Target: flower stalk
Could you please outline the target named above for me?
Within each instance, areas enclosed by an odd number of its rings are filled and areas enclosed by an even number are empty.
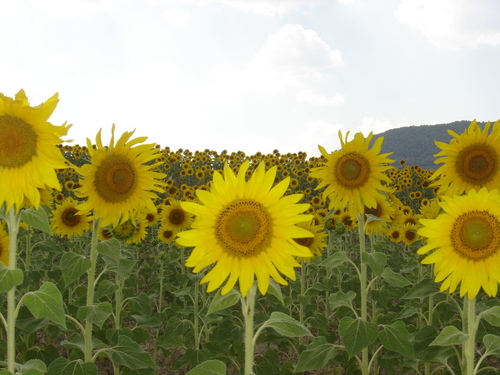
[[[245,354],[244,375],[254,375],[253,369],[254,359],[254,319],[255,307],[256,287],[255,282],[248,292],[247,296],[241,299],[243,318],[244,316],[245,331],[244,344],[245,350]]]

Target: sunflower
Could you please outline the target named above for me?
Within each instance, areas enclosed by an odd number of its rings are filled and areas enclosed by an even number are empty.
[[[353,140],[348,142],[349,131],[344,138],[339,130],[341,145],[340,150],[329,153],[321,146],[318,146],[323,156],[327,161],[325,166],[317,167],[312,170],[310,175],[320,180],[316,189],[326,188],[323,193],[323,199],[330,199],[329,208],[342,208],[348,205],[351,210],[357,212],[364,212],[364,207],[377,208],[377,197],[383,197],[383,192],[390,192],[389,188],[381,182],[389,183],[390,179],[385,172],[391,168],[386,164],[394,161],[387,158],[388,154],[380,154],[383,137],[376,139],[372,148],[369,148],[373,136],[373,132],[365,139],[361,133],[356,133]]]
[[[376,234],[385,232],[385,228],[388,222],[391,222],[391,217],[393,217],[395,210],[391,203],[386,197],[382,196],[376,198],[377,205],[373,208],[369,208],[365,206],[364,211],[364,215],[372,215],[381,220],[367,220],[367,216],[365,216],[365,222],[367,222],[365,226],[365,230],[367,234]]]
[[[80,182],[81,186],[73,191],[80,198],[87,198],[87,200],[79,206],[82,213],[94,212],[96,217],[101,220],[100,225],[104,227],[110,225],[114,227],[128,220],[131,216],[133,211],[144,209],[151,211],[156,210],[153,202],[157,197],[155,193],[164,191],[160,186],[164,184],[161,180],[166,175],[151,170],[160,164],[153,162],[159,154],[152,144],[136,145],[145,141],[146,137],[130,139],[134,132],[125,132],[114,144],[114,124],[112,130],[112,136],[108,147],[103,146],[101,139],[101,130],[97,133],[96,141],[97,145],[95,150],[88,138],[87,141],[91,162],[82,166],[79,171],[82,177]]]
[[[315,225],[313,220],[309,223],[305,222],[298,223],[297,226],[304,228],[308,230],[312,233],[313,237],[309,237],[299,238],[294,239],[298,244],[307,247],[310,251],[312,255],[308,257],[297,258],[297,260],[306,262],[311,260],[312,256],[319,256],[321,255],[323,249],[327,247],[326,241],[327,233],[323,231],[324,227],[323,225]]]
[[[213,267],[200,282],[208,282],[207,291],[212,291],[220,287],[223,282],[228,279],[221,293],[226,294],[232,289],[238,279],[241,296],[246,296],[256,277],[259,291],[264,294],[268,291],[270,277],[282,285],[288,285],[281,273],[294,281],[296,277],[294,267],[301,267],[295,257],[312,257],[310,250],[293,240],[312,236],[311,232],[294,224],[312,220],[312,216],[302,214],[310,205],[297,203],[302,197],[301,193],[283,196],[287,190],[290,178],[286,178],[273,187],[276,175],[276,167],[272,167],[266,172],[264,162],[260,163],[248,181],[245,178],[249,165],[248,159],[241,165],[237,176],[226,163],[223,176],[215,172],[210,191],[197,190],[197,195],[201,203],[189,202],[181,202],[181,207],[196,216],[191,230],[179,232],[177,242],[180,246],[195,247],[186,262],[187,267],[194,267],[193,272],[197,273],[215,263]]]
[[[459,135],[449,129],[448,133],[453,136],[449,144],[442,142],[435,141],[436,145],[442,150],[434,156],[438,157],[434,164],[444,163],[432,174],[431,179],[438,179],[433,185],[441,186],[442,191],[448,195],[457,194],[459,195],[472,189],[478,190],[483,187],[494,189],[500,187],[500,119],[491,127],[490,122],[486,123],[482,131],[475,119],[464,132]]]
[[[5,267],[9,267],[9,236],[6,230],[0,229],[0,261]]]
[[[90,218],[86,215],[79,214],[79,209],[75,200],[71,198],[67,198],[60,204],[56,204],[55,208],[52,212],[52,217],[50,221],[50,225],[53,233],[61,237],[65,237],[69,238],[75,236],[77,237],[83,235],[86,231],[90,230]]]
[[[20,90],[13,99],[0,93],[0,182],[0,207],[5,202],[7,211],[14,205],[17,211],[22,207],[25,198],[37,209],[40,205],[40,189],[52,188],[60,191],[60,185],[55,169],[67,167],[66,160],[57,145],[62,142],[60,137],[66,135],[71,125],[54,126],[47,121],[55,109],[58,102],[58,95],[56,94],[43,103],[35,107],[30,106],[24,90]]]
[[[177,232],[170,229],[165,228],[164,226],[160,226],[159,230],[158,231],[158,239],[167,244],[172,242],[176,237],[177,236]]]
[[[174,199],[170,199],[167,204],[160,206],[161,211],[160,214],[162,226],[175,232],[189,228],[193,222],[194,218],[193,215],[184,209],[182,207],[179,201]]]
[[[500,195],[498,190],[489,191],[485,187],[478,191],[471,189],[467,195],[460,196],[444,197],[440,205],[444,212],[438,215],[436,219],[421,219],[422,227],[418,230],[418,234],[427,239],[427,244],[418,250],[418,253],[428,255],[422,260],[422,264],[434,264],[435,282],[442,282],[441,291],[448,290],[451,294],[461,282],[460,293],[462,298],[466,293],[469,299],[475,298],[481,288],[490,296],[496,296],[500,279]]]

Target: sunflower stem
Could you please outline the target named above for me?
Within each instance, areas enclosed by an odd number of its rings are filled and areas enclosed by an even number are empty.
[[[15,326],[17,317],[15,296],[16,294],[16,286],[13,286],[7,293],[7,370],[14,374],[15,368],[16,349],[15,344]],[[17,268],[17,237],[19,229],[19,215],[15,213],[15,206],[12,206],[9,211],[7,218],[7,222],[9,234],[9,261],[8,268],[13,270]]]
[[[476,299],[469,300],[466,294],[464,298],[464,308],[463,310],[466,315],[466,328],[468,337],[464,345],[464,349],[465,373],[467,375],[474,375],[474,368],[475,340],[477,327],[476,324],[475,307],[475,303]]]
[[[255,282],[248,292],[247,296],[241,299],[242,307],[242,311],[244,319],[245,327],[245,335],[244,339],[245,349],[245,354],[244,375],[254,375],[253,369],[254,357],[254,317],[255,307],[256,287]]]
[[[364,259],[364,253],[366,252],[365,233],[365,228],[364,215],[358,213],[358,226],[360,257],[360,272],[359,276],[360,280],[361,313],[361,318],[363,322],[367,322],[367,301],[368,297],[367,286],[367,265]],[[362,348],[361,366],[361,370],[363,375],[369,375],[369,356],[368,347]]]
[[[199,281],[196,281],[194,287],[195,287],[194,298],[194,322],[193,326],[195,345],[195,349],[198,350],[199,348],[200,343],[199,326]]]
[[[95,219],[93,222],[92,234],[90,250],[90,258],[91,264],[88,270],[88,278],[87,295],[86,306],[91,307],[94,303],[94,299],[95,277],[97,257],[98,254],[97,249],[98,239],[99,223],[99,219]],[[85,325],[85,351],[84,356],[85,362],[92,362],[92,336],[93,322],[86,320]]]

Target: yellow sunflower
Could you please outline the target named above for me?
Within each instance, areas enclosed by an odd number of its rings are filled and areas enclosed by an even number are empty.
[[[186,263],[187,267],[194,267],[193,272],[197,273],[215,263],[213,267],[200,282],[208,282],[207,292],[215,290],[227,279],[221,293],[226,294],[232,289],[237,281],[243,298],[248,293],[256,277],[259,290],[263,295],[267,292],[270,277],[284,286],[288,282],[280,275],[282,274],[295,281],[296,276],[294,267],[301,267],[295,257],[312,257],[310,250],[293,240],[312,236],[311,232],[294,224],[312,220],[312,216],[301,214],[308,209],[309,204],[297,204],[303,195],[295,194],[283,196],[287,190],[290,178],[286,178],[273,187],[276,175],[276,167],[272,167],[266,172],[264,162],[260,163],[247,182],[245,178],[250,163],[246,161],[241,165],[237,176],[226,163],[223,174],[214,173],[210,191],[197,190],[197,196],[202,204],[191,202],[181,202],[181,206],[196,216],[191,229],[179,233],[177,243],[183,246],[194,248]]]
[[[52,212],[52,216],[50,223],[53,233],[61,237],[65,237],[69,238],[75,236],[80,236],[91,228],[91,222],[89,216],[79,214],[79,210],[77,204],[78,202],[71,198],[67,198],[60,204],[56,204],[55,208]]]
[[[322,250],[327,247],[326,239],[328,234],[323,230],[325,226],[321,225],[315,225],[313,220],[309,223],[305,222],[298,223],[297,226],[304,228],[310,231],[313,236],[311,237],[298,238],[294,239],[298,244],[306,247],[311,251],[312,256],[307,257],[297,258],[297,260],[307,262],[311,260],[313,256],[319,256],[322,254]]]
[[[500,120],[496,121],[492,127],[489,121],[482,131],[475,119],[464,132],[459,135],[449,129],[448,133],[453,136],[449,144],[442,142],[435,141],[436,145],[442,150],[434,156],[438,157],[435,164],[444,163],[432,174],[431,179],[439,179],[432,185],[439,185],[444,193],[448,195],[457,194],[459,195],[472,189],[478,190],[485,187],[491,190],[500,187]]]
[[[327,161],[325,166],[317,167],[312,170],[310,175],[320,180],[316,190],[326,187],[323,193],[323,199],[329,199],[329,208],[342,208],[348,205],[351,210],[360,213],[364,212],[364,207],[373,208],[377,206],[376,197],[383,197],[383,192],[389,192],[390,190],[387,185],[382,184],[382,182],[391,182],[385,171],[392,168],[386,164],[394,161],[387,158],[388,154],[380,154],[383,140],[381,136],[374,142],[373,147],[369,148],[373,136],[371,132],[366,139],[361,133],[356,133],[353,140],[347,142],[348,132],[343,140],[340,130],[339,135],[342,149],[329,153],[321,146],[318,146],[322,154]]]
[[[427,239],[427,244],[418,250],[418,254],[426,254],[434,250],[422,260],[422,264],[434,264],[435,282],[442,282],[441,291],[447,290],[451,293],[455,291],[460,282],[460,297],[467,295],[469,299],[475,298],[481,288],[491,297],[497,294],[500,277],[500,197],[498,190],[489,191],[485,188],[478,191],[471,189],[467,195],[460,196],[444,197],[440,204],[444,212],[438,215],[437,219],[425,219],[419,220],[423,226],[418,230],[418,234]]]
[[[172,242],[176,237],[178,233],[174,230],[168,229],[161,225],[158,231],[158,239],[167,244]]]
[[[43,103],[34,107],[30,106],[24,91],[20,90],[13,99],[0,93],[0,182],[0,206],[6,203],[6,211],[15,205],[17,212],[22,206],[25,198],[37,209],[40,204],[40,189],[52,188],[60,191],[60,186],[55,169],[67,167],[66,160],[57,145],[62,142],[60,137],[66,135],[71,125],[54,126],[47,121],[55,109],[58,102],[58,95],[56,94]]]
[[[6,230],[0,229],[0,261],[5,267],[9,267],[9,236]]]
[[[376,197],[376,201],[377,203],[376,207],[370,208],[365,206],[364,210],[364,214],[367,215],[367,214],[372,215],[376,217],[381,220],[372,219],[368,221],[365,215],[365,223],[367,220],[367,224],[365,226],[365,232],[368,234],[379,234],[385,232],[387,226],[393,216],[395,212],[395,209],[391,203],[386,197],[382,196],[383,197]]]
[[[112,136],[108,147],[103,146],[101,139],[101,130],[97,133],[95,150],[92,146],[91,141],[87,139],[88,148],[91,158],[91,162],[82,166],[79,171],[82,176],[79,187],[73,191],[80,198],[87,198],[87,200],[79,206],[82,213],[94,212],[97,218],[101,220],[101,226],[105,227],[109,225],[114,227],[128,220],[134,210],[156,210],[153,201],[158,198],[155,193],[164,191],[160,186],[165,184],[161,181],[166,175],[152,170],[160,164],[153,161],[159,156],[158,151],[153,144],[136,145],[145,141],[146,137],[130,139],[134,132],[126,132],[114,143],[114,128],[113,124],[112,131]]]
[[[182,207],[179,201],[174,199],[170,199],[167,204],[160,206],[160,214],[162,226],[167,229],[171,230],[175,232],[189,228],[193,222],[194,218],[193,215],[184,209]]]

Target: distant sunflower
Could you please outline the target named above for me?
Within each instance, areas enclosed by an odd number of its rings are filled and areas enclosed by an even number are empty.
[[[308,230],[312,233],[313,237],[307,237],[294,239],[298,244],[306,247],[311,251],[312,256],[299,258],[297,260],[310,261],[313,256],[319,256],[322,254],[322,250],[327,247],[326,240],[327,236],[327,232],[323,231],[324,227],[323,225],[315,225],[313,220],[309,223],[305,222],[299,223],[296,225]]]
[[[134,210],[156,210],[153,202],[157,197],[155,192],[163,192],[161,185],[165,184],[161,181],[166,175],[152,170],[160,163],[154,163],[159,151],[151,144],[136,145],[145,141],[146,137],[130,139],[134,132],[126,132],[114,143],[114,128],[113,124],[112,131],[112,136],[108,147],[103,146],[101,139],[101,130],[97,133],[95,150],[92,146],[91,141],[87,139],[88,150],[91,157],[91,164],[85,164],[79,169],[82,176],[79,188],[73,191],[80,198],[87,198],[87,200],[79,206],[82,213],[94,212],[101,221],[100,225],[104,227],[110,225],[114,227],[128,220]]]
[[[5,267],[9,267],[9,236],[6,230],[0,229],[0,261]]]
[[[71,198],[67,198],[60,204],[56,204],[55,208],[52,212],[52,216],[50,223],[53,233],[61,237],[65,237],[69,238],[75,236],[77,237],[82,235],[91,228],[89,216],[79,214],[79,210],[77,206],[78,202]]]
[[[170,199],[167,204],[160,206],[161,210],[160,214],[161,222],[163,227],[170,230],[175,231],[183,230],[189,228],[193,222],[194,218],[192,214],[184,209],[182,207],[179,201],[174,199]]]
[[[449,144],[442,142],[435,141],[436,145],[442,150],[434,156],[439,157],[434,163],[444,163],[433,174],[431,179],[439,179],[433,184],[441,186],[442,191],[448,195],[461,194],[472,189],[478,190],[485,187],[491,190],[500,187],[500,120],[496,121],[492,127],[489,121],[482,131],[475,119],[461,135],[449,130],[448,133],[453,136]]]
[[[312,216],[302,214],[310,205],[297,203],[303,196],[299,194],[284,195],[287,190],[290,178],[286,178],[273,187],[276,175],[276,167],[272,167],[266,172],[264,162],[260,163],[247,182],[245,178],[249,165],[248,159],[241,165],[237,176],[226,163],[224,169],[224,176],[218,173],[214,174],[210,191],[197,190],[197,195],[201,203],[181,202],[181,206],[196,216],[191,229],[178,233],[177,243],[183,246],[194,248],[186,263],[187,267],[194,267],[193,272],[197,273],[215,263],[215,264],[200,282],[208,282],[208,293],[218,288],[228,279],[221,292],[225,294],[232,290],[237,280],[243,298],[248,293],[256,277],[259,290],[263,295],[268,291],[270,277],[284,286],[288,282],[280,275],[282,274],[295,281],[296,276],[294,267],[301,267],[295,257],[311,257],[310,249],[298,244],[294,239],[311,237],[311,232],[294,224],[312,220]]]
[[[388,154],[380,154],[383,141],[383,137],[376,138],[372,148],[369,148],[373,136],[371,132],[366,139],[361,133],[356,133],[353,140],[347,142],[348,131],[344,140],[339,130],[339,136],[342,148],[329,154],[321,145],[319,148],[322,154],[327,160],[326,165],[315,168],[311,171],[310,175],[320,180],[316,189],[326,188],[323,193],[323,199],[330,199],[329,208],[341,208],[348,206],[353,211],[362,213],[365,206],[374,209],[377,205],[376,197],[383,197],[383,193],[391,190],[381,182],[389,183],[390,179],[385,172],[392,167],[386,165],[394,161],[387,158]]]
[[[164,226],[160,226],[159,230],[158,231],[158,239],[167,244],[172,242],[176,237],[177,236],[177,232],[170,229],[165,228]]]
[[[365,206],[364,210],[364,214],[367,215],[367,214],[372,215],[376,217],[381,220],[373,220],[368,221],[365,216],[365,221],[369,222],[365,225],[365,230],[367,234],[376,234],[385,232],[386,227],[395,213],[395,209],[390,202],[386,197],[382,196],[376,198],[377,205],[373,208],[369,208]]]
[[[57,106],[59,96],[56,94],[43,103],[35,107],[30,106],[24,90],[20,90],[13,99],[0,93],[0,182],[0,206],[5,203],[7,212],[13,205],[20,210],[26,198],[36,209],[40,206],[40,189],[52,188],[57,190],[61,188],[55,169],[67,167],[66,160],[57,145],[63,142],[60,137],[66,135],[70,125],[55,126],[47,121]]]
[[[488,296],[496,296],[500,279],[500,214],[500,195],[497,190],[488,191],[485,187],[478,191],[471,189],[467,195],[460,196],[444,197],[440,204],[444,211],[435,219],[421,219],[422,226],[417,233],[427,239],[427,244],[418,250],[418,254],[426,254],[434,250],[422,260],[422,264],[434,264],[435,282],[442,282],[441,291],[447,290],[451,293],[455,291],[460,282],[460,297],[466,294],[469,299],[474,299],[482,287]]]

